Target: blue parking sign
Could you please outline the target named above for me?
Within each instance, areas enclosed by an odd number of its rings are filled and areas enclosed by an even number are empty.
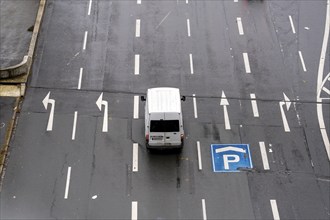
[[[213,170],[215,172],[239,172],[239,168],[253,168],[250,152],[248,144],[212,144],[211,147]]]

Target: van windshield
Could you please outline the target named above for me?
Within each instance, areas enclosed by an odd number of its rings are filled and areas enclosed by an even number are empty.
[[[179,120],[151,120],[150,125],[150,132],[178,132],[179,130]]]

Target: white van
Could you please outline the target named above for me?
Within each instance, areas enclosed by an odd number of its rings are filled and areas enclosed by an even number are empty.
[[[179,149],[183,147],[184,135],[183,122],[181,106],[181,100],[184,101],[186,97],[180,96],[180,92],[178,88],[162,87],[157,88],[151,88],[147,90],[147,97],[141,96],[141,101],[146,101],[145,106],[145,131],[146,145],[147,149],[155,148],[160,149],[168,149],[179,148]]]

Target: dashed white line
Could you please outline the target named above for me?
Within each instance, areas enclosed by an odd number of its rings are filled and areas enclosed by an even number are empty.
[[[83,72],[83,68],[80,68],[80,71],[78,85],[78,90],[82,89],[81,88],[81,85]]]
[[[137,0],[137,4],[141,4],[141,0]]]
[[[303,57],[301,51],[299,51],[299,55],[302,65],[304,72],[306,72],[306,69]]]
[[[237,22],[239,33],[240,35],[244,35],[243,27],[241,19],[241,17],[237,17]]]
[[[190,30],[190,21],[191,20],[187,19],[187,27],[188,37],[192,36],[191,35]]]
[[[194,113],[194,117],[197,118],[198,118],[197,109],[196,98],[194,93],[193,96],[193,101]]]
[[[92,0],[89,1],[88,15],[90,15],[91,12]]]
[[[134,96],[134,100],[133,113],[133,117],[134,119],[138,119],[139,117],[139,96]]]
[[[292,32],[295,34],[296,33],[295,28],[293,22],[292,17],[293,16],[289,15],[289,19],[291,24]]]
[[[193,63],[193,61],[192,54],[189,54],[190,62],[190,68],[191,74],[194,74]]]
[[[134,172],[138,172],[138,143],[133,143],[133,161],[132,165],[133,163],[132,171]]]
[[[135,56],[135,69],[134,73],[135,75],[139,75],[140,61],[140,56],[141,55],[137,54]]]
[[[243,53],[243,57],[245,66],[246,73],[251,73],[249,61],[248,54],[247,53]]]
[[[272,211],[274,220],[280,220],[279,212],[278,211],[277,204],[276,200],[270,200],[271,206]]]
[[[203,216],[203,220],[207,220],[206,208],[205,199],[202,199],[202,208]]]
[[[70,182],[71,171],[71,167],[68,167],[67,176],[66,183],[65,192],[64,199],[67,199],[68,197],[69,188]]]
[[[235,3],[239,2],[237,1],[239,0],[234,0]]]
[[[136,19],[136,37],[140,37],[140,26],[141,24],[140,19]]]
[[[188,1],[188,0],[186,0],[186,4],[190,3]]]
[[[137,220],[138,216],[138,202],[136,201],[132,201],[131,214],[131,220]]]
[[[85,31],[84,39],[83,46],[83,50],[87,49],[86,48],[87,40],[88,31]]]
[[[76,131],[77,119],[78,113],[79,112],[75,111],[74,116],[73,126],[72,135],[72,140],[75,140]]]
[[[201,154],[200,143],[201,142],[197,141],[197,146],[198,160],[198,166],[199,170],[202,170],[202,163]]]
[[[259,117],[258,106],[257,107],[256,95],[253,93],[250,94],[252,107],[254,117]]]
[[[268,158],[266,150],[265,143],[263,142],[259,142],[260,149],[261,153],[262,159],[264,170],[268,170],[270,169],[269,166]]]

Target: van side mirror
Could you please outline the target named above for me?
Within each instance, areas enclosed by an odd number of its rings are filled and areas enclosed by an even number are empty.
[[[146,100],[145,96],[142,96],[140,97],[141,101],[146,101]]]
[[[186,99],[185,95],[184,97],[183,95],[181,98],[182,101],[185,101]]]

